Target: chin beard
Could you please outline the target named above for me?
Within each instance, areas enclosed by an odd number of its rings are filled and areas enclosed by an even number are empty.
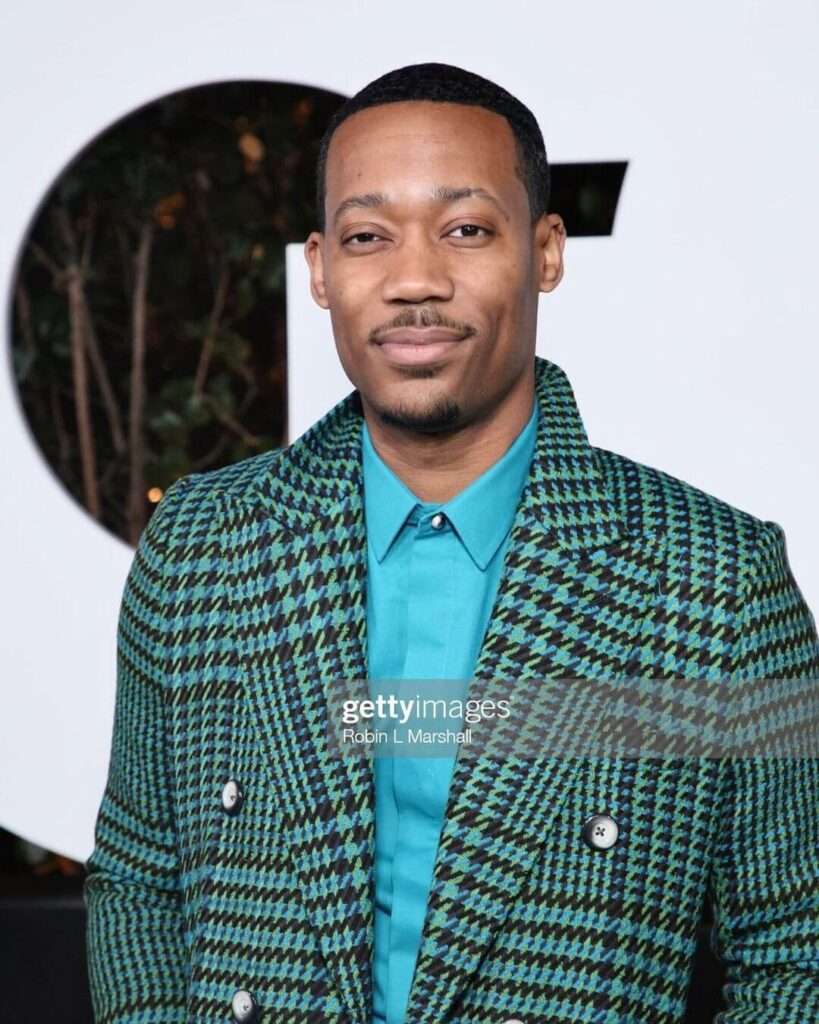
[[[433,433],[444,431],[453,427],[460,421],[461,411],[459,404],[447,396],[442,396],[422,409],[409,409],[402,405],[391,408],[378,409],[379,418],[384,424],[398,427],[416,432]]]

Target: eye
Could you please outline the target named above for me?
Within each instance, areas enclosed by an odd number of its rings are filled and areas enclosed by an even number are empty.
[[[381,236],[371,232],[359,232],[343,240],[342,244],[347,245],[357,239],[363,240],[356,243],[357,245],[368,244],[374,240],[378,240]]]
[[[457,225],[449,235],[456,231],[461,231],[465,233],[456,237],[467,238],[473,238],[488,237],[492,236],[494,232],[486,228],[479,225],[466,223],[468,224]],[[483,236],[477,233],[483,231]]]

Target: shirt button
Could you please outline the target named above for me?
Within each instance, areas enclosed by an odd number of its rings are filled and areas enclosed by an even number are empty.
[[[441,513],[437,513],[431,517],[430,523],[433,528],[437,530],[440,529],[444,522],[444,517]]]

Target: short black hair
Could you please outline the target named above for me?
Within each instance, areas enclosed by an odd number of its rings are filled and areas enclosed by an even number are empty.
[[[519,164],[517,171],[527,191],[533,225],[547,211],[550,197],[550,171],[543,137],[535,116],[524,104],[499,85],[470,71],[451,65],[439,63],[420,63],[393,70],[372,81],[343,103],[333,114],[320,142],[316,179],[316,205],[319,229],[325,231],[326,162],[332,135],[342,122],[360,110],[392,102],[423,100],[479,106],[505,117],[514,134]]]

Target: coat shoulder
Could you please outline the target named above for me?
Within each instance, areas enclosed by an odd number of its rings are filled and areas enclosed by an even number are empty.
[[[593,447],[595,460],[607,483],[631,535],[663,536],[668,572],[692,579],[704,574],[711,578],[744,576],[762,539],[771,527],[780,532],[780,527],[694,484],[657,467],[648,465],[604,448]]]
[[[166,490],[144,532],[149,543],[156,545],[175,561],[186,560],[189,555],[198,553],[214,544],[220,533],[234,528],[236,522],[235,511],[241,507],[241,500],[251,493],[258,479],[269,472],[281,454],[281,449],[273,449],[213,470],[189,473],[177,478]]]
[[[184,504],[188,515],[212,515],[221,505],[244,499],[252,490],[259,480],[276,472],[276,463],[280,460],[284,449],[271,449],[236,462],[211,470],[186,474],[176,480],[167,491],[163,499],[163,505],[174,493],[177,504]]]

